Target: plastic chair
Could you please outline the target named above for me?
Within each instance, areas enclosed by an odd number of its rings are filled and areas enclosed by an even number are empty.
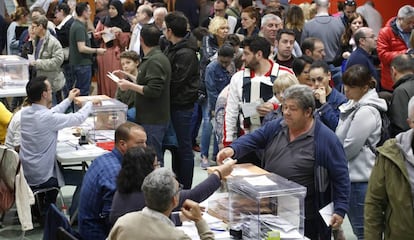
[[[39,216],[37,216],[40,224],[42,225],[43,224],[44,216],[47,216],[47,212],[44,211],[45,206],[46,208],[46,210],[50,208],[45,205],[44,200],[47,194],[53,191],[56,191],[57,195],[57,199],[56,200],[60,199],[60,205],[61,207],[65,206],[63,195],[59,188],[57,187],[48,187],[50,188],[46,188],[33,190],[33,192],[35,199],[35,204],[33,207],[38,209],[33,209],[38,211]]]
[[[76,237],[72,234],[67,231],[62,227],[59,227],[58,230],[56,238],[58,240],[77,240],[80,239]]]

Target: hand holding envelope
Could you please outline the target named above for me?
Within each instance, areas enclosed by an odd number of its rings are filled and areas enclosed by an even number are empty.
[[[108,77],[116,83],[119,83],[120,79],[119,77],[114,74],[110,72],[107,72],[106,76],[107,74],[107,78]]]
[[[127,80],[120,78],[114,74],[108,71],[107,76],[108,77],[116,83],[118,83],[117,84],[121,91],[125,91],[131,88],[132,87],[130,86],[135,84]]]
[[[334,212],[334,203],[332,202],[330,203],[321,209],[319,211],[320,214],[328,227],[331,226],[332,226],[333,229],[337,229],[338,228],[342,225],[343,221],[343,218],[339,215],[335,213]]]

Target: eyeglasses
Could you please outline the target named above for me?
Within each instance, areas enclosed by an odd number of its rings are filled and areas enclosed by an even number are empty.
[[[353,0],[345,0],[344,5],[349,6],[356,6],[356,2]]]
[[[174,194],[174,196],[178,194],[179,192],[183,190],[183,184],[179,183],[178,189],[177,190]]]

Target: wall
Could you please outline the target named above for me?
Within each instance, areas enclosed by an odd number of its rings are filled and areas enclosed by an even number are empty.
[[[409,4],[410,0],[373,0],[375,7],[381,14],[384,20],[384,24],[389,19],[394,16],[396,16],[399,9],[401,7],[407,4]],[[337,1],[335,0],[331,0],[331,4],[330,13],[334,13],[337,12]],[[301,4],[299,3],[306,2],[311,2],[311,0],[291,0],[290,3]],[[363,5],[366,1],[367,0],[356,0],[358,6]]]

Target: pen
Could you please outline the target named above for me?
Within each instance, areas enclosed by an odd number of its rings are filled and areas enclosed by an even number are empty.
[[[212,231],[225,232],[226,230],[225,229],[215,228],[210,228]]]

